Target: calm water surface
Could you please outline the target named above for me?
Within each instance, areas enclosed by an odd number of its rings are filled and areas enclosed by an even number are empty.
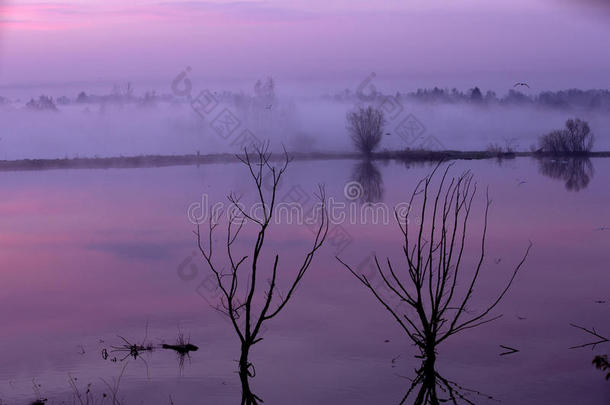
[[[111,382],[127,363],[119,392],[126,403],[170,404],[232,404],[240,403],[240,389],[235,360],[239,357],[239,343],[229,323],[210,306],[216,295],[206,282],[207,270],[195,252],[194,228],[187,218],[187,208],[196,201],[222,201],[229,190],[243,191],[245,202],[252,196],[244,167],[234,164],[189,167],[0,173],[3,197],[0,203],[0,250],[3,264],[0,276],[0,360],[0,403],[25,404],[36,399],[36,389],[52,403],[73,402],[68,379],[72,375],[81,389],[91,382],[94,392],[104,392],[103,378]],[[516,159],[499,165],[492,161],[456,162],[453,172],[472,169],[481,189],[489,185],[492,199],[485,270],[471,307],[480,308],[502,287],[530,240],[535,244],[521,274],[495,313],[505,314],[501,319],[452,337],[439,347],[437,366],[444,377],[494,398],[476,395],[469,398],[475,403],[537,404],[609,404],[610,385],[590,363],[596,354],[610,353],[610,342],[592,348],[568,349],[594,339],[569,323],[595,328],[610,337],[610,231],[597,228],[610,226],[610,160],[597,159],[567,174],[529,159]],[[390,316],[334,258],[336,254],[353,265],[364,263],[374,253],[400,263],[400,234],[394,224],[343,223],[343,238],[332,238],[315,259],[291,303],[272,321],[250,356],[257,369],[252,389],[269,404],[396,404],[403,398],[418,365],[417,351]],[[292,162],[279,194],[285,197],[296,190],[312,198],[317,183],[325,183],[329,197],[352,204],[344,195],[344,183],[365,177],[381,187],[368,187],[364,192],[392,206],[406,199],[417,181],[431,171],[429,166],[407,166],[397,163],[377,164],[372,168],[353,161]],[[281,224],[271,227],[264,262],[269,263],[273,252],[279,252],[283,280],[289,279],[313,235],[306,226]],[[180,369],[176,354],[160,349],[135,360],[113,352],[105,361],[101,351],[123,343],[118,334],[131,342],[174,343],[181,332],[199,347]],[[483,194],[479,194],[472,213],[472,244],[480,235]],[[518,353],[499,357],[502,345],[519,349]],[[243,248],[253,239],[253,229],[245,230]],[[222,245],[225,230],[220,228],[217,240]],[[221,247],[216,260],[226,260]]]

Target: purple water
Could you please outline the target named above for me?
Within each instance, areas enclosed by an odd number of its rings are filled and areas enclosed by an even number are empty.
[[[228,322],[209,305],[216,297],[203,283],[209,273],[198,255],[192,262],[187,261],[195,249],[194,226],[187,218],[187,208],[206,194],[209,201],[221,201],[230,190],[251,191],[244,167],[235,163],[208,166],[143,169],[78,170],[0,173],[3,196],[0,206],[0,250],[2,258],[0,281],[0,360],[0,401],[10,404],[29,404],[40,394],[52,403],[73,402],[73,392],[67,379],[72,375],[82,392],[90,382],[94,393],[106,391],[102,378],[111,383],[127,363],[118,391],[125,403],[168,404],[237,404],[241,396],[235,361],[239,356],[239,342]],[[610,337],[610,278],[607,273],[610,254],[610,226],[609,160],[593,159],[594,175],[581,191],[567,190],[563,181],[542,175],[535,160],[520,158],[499,165],[494,161],[457,161],[452,172],[472,169],[481,191],[489,185],[493,204],[490,212],[487,258],[473,307],[480,307],[501,289],[530,240],[535,244],[513,287],[494,313],[505,315],[497,321],[449,338],[439,348],[437,364],[441,375],[463,386],[493,396],[493,401],[477,394],[470,399],[477,403],[536,404],[607,404],[610,400],[610,385],[590,363],[596,354],[608,354],[610,343],[576,350],[568,347],[592,341],[592,337],[569,325],[573,322]],[[400,263],[400,234],[395,224],[344,224],[348,244],[328,243],[315,258],[295,296],[280,315],[269,322],[262,342],[254,346],[251,359],[257,369],[252,388],[268,404],[392,404],[401,401],[419,364],[418,353],[396,322],[333,256],[357,266],[373,253]],[[353,178],[355,161],[348,161],[292,162],[279,194],[286,194],[295,186],[313,195],[317,183],[325,183],[328,195],[345,202],[344,185]],[[278,252],[284,289],[314,235],[304,226],[281,224],[271,227],[263,261],[268,264],[273,253]],[[382,201],[392,206],[405,200],[419,179],[429,173],[432,167],[377,163],[383,190]],[[123,353],[110,353],[118,362],[102,358],[102,350],[123,344],[118,334],[132,342],[147,339],[154,344],[174,343],[180,331],[199,347],[180,371],[176,354],[162,349],[122,361]],[[480,237],[483,195],[479,193],[472,214],[473,243]],[[190,281],[179,275],[181,263],[195,263],[197,272]],[[245,229],[242,249],[252,243],[253,229]],[[520,352],[500,357],[501,345],[517,348]],[[222,244],[226,228],[218,228],[218,243]],[[227,259],[222,248],[217,251],[219,264]],[[476,250],[467,249],[471,261]]]

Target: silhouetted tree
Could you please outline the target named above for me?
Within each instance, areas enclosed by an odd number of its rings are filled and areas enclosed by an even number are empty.
[[[111,97],[112,101],[117,102],[131,102],[134,98],[134,89],[130,81],[127,84],[123,86],[116,84],[113,87]]]
[[[485,103],[494,103],[498,101],[498,99],[496,94],[494,91],[488,90],[485,95],[484,99]]]
[[[84,91],[81,91],[78,95],[76,99],[76,102],[79,103],[86,103],[90,100],[89,99],[87,95]]]
[[[474,88],[470,90],[470,100],[473,102],[478,103],[482,103],[483,101],[483,96],[479,88],[478,87],[474,87]]]
[[[377,148],[381,140],[385,123],[384,115],[381,110],[369,106],[365,108],[360,107],[357,111],[348,112],[346,117],[347,121],[347,128],[351,138],[357,150],[369,157],[373,151]]]
[[[566,128],[562,130],[555,130],[548,134],[541,137],[539,141],[539,145],[543,152],[560,155],[563,154],[574,154],[585,153],[591,151],[594,141],[594,137],[587,122],[579,119],[570,119],[566,121]]]
[[[255,97],[259,103],[265,106],[272,105],[276,100],[275,87],[275,83],[272,77],[268,77],[263,81],[259,79],[255,84],[254,89]]]
[[[53,100],[53,98],[45,95],[41,95],[38,100],[32,99],[26,103],[26,108],[36,111],[57,111],[57,108]]]
[[[252,346],[261,341],[260,333],[264,323],[279,314],[290,300],[312,262],[314,256],[325,240],[328,230],[328,216],[325,204],[325,193],[323,187],[319,188],[320,210],[320,222],[310,249],[306,252],[302,263],[298,268],[294,278],[285,294],[281,293],[278,286],[278,275],[279,255],[275,254],[273,265],[261,263],[261,256],[269,227],[274,215],[277,199],[277,187],[290,161],[286,153],[282,166],[271,166],[267,143],[252,154],[244,148],[244,155],[237,157],[246,165],[255,187],[260,215],[255,217],[246,212],[235,195],[231,193],[228,198],[233,207],[228,222],[226,245],[228,260],[226,266],[220,266],[213,261],[213,233],[218,224],[217,218],[210,218],[207,235],[208,239],[207,247],[203,244],[199,224],[196,231],[198,247],[205,261],[211,270],[221,293],[221,300],[216,309],[226,316],[230,321],[241,342],[241,354],[238,364],[238,370],[243,391],[242,404],[256,404],[262,400],[250,390],[249,379],[255,375],[254,366],[249,361],[249,354]],[[251,256],[236,257],[234,245],[243,227],[248,222],[255,225],[258,231]],[[268,285],[266,289],[260,289],[260,278],[265,276],[264,269],[267,269]],[[265,179],[270,179],[270,191],[265,192],[268,183]]]
[[[146,91],[144,95],[139,101],[139,103],[138,103],[140,107],[151,107],[155,106],[158,100],[158,97],[155,90],[151,90],[153,91]]]
[[[61,97],[57,98],[57,104],[62,105],[66,105],[70,103],[70,99],[68,97],[64,96],[59,96]]]
[[[406,267],[395,267],[389,259],[380,262],[375,255],[376,270],[383,283],[372,283],[369,275],[364,274],[337,258],[375,297],[393,317],[419,349],[428,376],[433,375],[437,346],[451,336],[497,319],[502,315],[490,316],[491,312],[506,294],[527,257],[532,244],[527,247],[524,255],[515,267],[505,286],[491,303],[479,311],[469,307],[483,268],[486,249],[487,221],[490,202],[487,194],[486,199],[480,251],[471,273],[466,273],[462,266],[469,219],[477,187],[470,172],[446,180],[451,164],[446,169],[435,192],[430,191],[432,181],[440,164],[429,175],[419,182],[411,195],[405,215],[396,212],[396,217],[403,239],[402,252],[406,259]],[[416,198],[421,200],[421,208],[415,211],[413,204]],[[393,306],[391,298],[397,299],[405,307]],[[414,221],[412,210],[419,217]],[[415,223],[415,229],[410,228]]]
[[[502,98],[501,102],[504,104],[532,104],[533,102],[532,98],[518,91],[511,89],[506,96]]]

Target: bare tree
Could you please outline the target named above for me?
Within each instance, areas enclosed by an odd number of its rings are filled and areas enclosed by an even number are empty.
[[[254,366],[248,360],[251,347],[261,341],[260,333],[264,323],[279,314],[285,307],[310,266],[315,254],[322,245],[327,235],[329,219],[325,204],[325,189],[319,186],[319,207],[320,221],[313,241],[286,292],[282,294],[278,286],[278,273],[279,255],[275,253],[275,258],[272,265],[262,263],[261,258],[266,237],[276,206],[278,185],[290,161],[285,151],[282,166],[276,167],[270,163],[271,154],[266,144],[252,153],[244,148],[244,156],[237,156],[247,167],[257,192],[257,198],[262,218],[255,217],[245,211],[234,194],[230,194],[228,198],[234,208],[229,215],[226,242],[226,248],[228,260],[228,271],[224,271],[224,266],[219,267],[213,260],[213,233],[218,224],[216,217],[209,221],[207,246],[204,246],[199,225],[196,232],[199,250],[214,276],[221,293],[221,300],[216,309],[228,317],[241,343],[241,355],[239,361],[239,374],[243,390],[242,404],[257,404],[261,400],[249,388],[249,378],[255,376]],[[243,227],[248,222],[254,224],[258,230],[251,257],[245,255],[240,257],[236,256],[234,245]],[[266,273],[269,277],[267,287],[263,289],[259,287],[260,280]],[[271,178],[270,191],[266,192],[264,182],[266,178]]]
[[[403,238],[402,251],[407,261],[402,272],[387,258],[384,263],[375,258],[376,269],[384,284],[374,286],[369,277],[360,273],[349,265],[337,258],[376,298],[394,318],[418,348],[424,361],[422,368],[427,376],[435,376],[434,366],[437,346],[451,336],[499,318],[490,314],[506,294],[523,264],[532,246],[531,242],[504,287],[488,306],[478,311],[468,307],[481,274],[485,258],[488,211],[491,203],[487,192],[482,234],[479,255],[471,274],[465,273],[462,265],[468,230],[468,223],[477,187],[470,172],[466,172],[457,177],[447,178],[451,164],[446,167],[435,192],[431,190],[431,183],[441,163],[428,176],[419,182],[411,195],[407,212],[402,217],[397,211],[395,215]],[[413,220],[413,208],[415,199],[422,199],[415,229],[409,229]],[[397,298],[407,309],[392,305],[391,298]]]
[[[570,119],[566,121],[566,128],[562,130],[555,130],[548,134],[541,137],[539,143],[543,152],[554,154],[572,154],[585,153],[591,151],[594,141],[594,137],[587,122],[579,119]]]
[[[351,138],[358,151],[368,156],[377,148],[382,138],[385,121],[383,111],[369,106],[365,108],[360,107],[358,110],[347,113],[347,128]]]

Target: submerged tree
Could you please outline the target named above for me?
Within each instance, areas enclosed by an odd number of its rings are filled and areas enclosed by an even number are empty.
[[[266,144],[252,153],[244,148],[244,156],[237,156],[247,168],[256,190],[257,200],[260,215],[255,216],[245,210],[237,197],[233,193],[228,196],[233,208],[229,215],[226,240],[226,249],[228,261],[227,266],[220,266],[213,261],[213,233],[218,224],[218,218],[210,218],[207,235],[208,243],[204,246],[199,225],[196,232],[198,247],[205,261],[211,270],[220,292],[221,299],[216,309],[226,316],[230,321],[241,342],[241,354],[238,365],[238,371],[242,385],[242,404],[256,404],[263,401],[251,391],[248,379],[255,376],[254,366],[248,361],[251,347],[262,340],[261,333],[264,323],[279,314],[285,307],[310,266],[315,254],[322,245],[327,235],[329,220],[325,204],[325,192],[323,186],[319,187],[319,222],[312,245],[305,254],[302,262],[284,295],[278,287],[279,255],[275,254],[273,263],[263,263],[261,256],[269,227],[275,214],[278,185],[290,161],[286,152],[282,166],[271,165],[271,155]],[[247,221],[254,225],[258,230],[251,256],[237,256],[234,245]],[[266,289],[260,286],[260,277],[269,277]]]
[[[354,144],[358,151],[367,156],[369,156],[378,146],[381,141],[385,121],[383,111],[369,106],[365,108],[360,107],[357,111],[348,112],[346,117],[347,121],[347,128]]]
[[[467,388],[442,376],[435,368],[425,361],[420,368],[416,370],[416,377],[413,379],[408,391],[401,401],[400,405],[405,404],[409,397],[413,394],[415,397],[413,403],[417,405],[449,403],[456,404],[459,402],[463,402],[474,405],[474,397],[481,397],[490,400],[494,399],[492,396],[477,390]]]
[[[507,293],[531,248],[531,241],[524,255],[514,268],[510,277],[495,299],[485,307],[477,311],[469,307],[483,269],[486,247],[487,224],[490,201],[487,193],[480,250],[470,274],[462,268],[470,215],[477,188],[470,171],[448,180],[449,164],[444,172],[435,191],[431,190],[431,184],[440,164],[429,175],[419,182],[411,195],[407,212],[402,215],[396,212],[395,216],[401,232],[403,241],[402,250],[406,260],[401,269],[387,259],[382,263],[375,257],[376,272],[384,282],[375,284],[371,278],[337,258],[376,298],[394,318],[418,348],[423,359],[421,371],[422,378],[436,378],[435,365],[437,346],[448,338],[458,333],[498,319],[501,315],[489,315]],[[418,403],[438,403],[438,400],[425,393]],[[414,202],[421,199],[421,208],[417,210],[418,219],[414,221]],[[392,305],[396,298],[401,305]],[[416,224],[415,229],[411,229],[412,222]]]

